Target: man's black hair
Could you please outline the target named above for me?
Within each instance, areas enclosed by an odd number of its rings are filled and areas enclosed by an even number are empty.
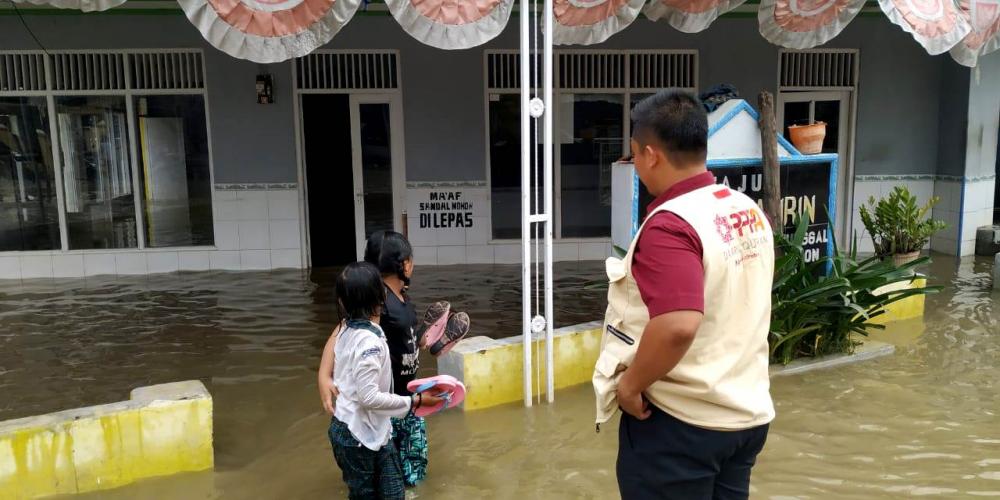
[[[648,145],[654,141],[663,148],[670,161],[679,167],[694,164],[703,164],[707,157],[707,141],[708,131],[707,114],[700,100],[689,92],[673,89],[661,91],[639,102],[634,108],[631,114],[633,124],[632,136],[641,145]]]
[[[336,279],[336,293],[343,317],[349,320],[366,320],[381,314],[381,308],[385,300],[385,291],[380,273],[375,266],[367,262],[355,262],[346,266]]]
[[[382,275],[397,275],[405,284],[409,281],[405,274],[404,263],[413,256],[412,247],[403,235],[394,231],[379,231],[372,234],[367,241],[364,256],[364,260],[376,266]]]

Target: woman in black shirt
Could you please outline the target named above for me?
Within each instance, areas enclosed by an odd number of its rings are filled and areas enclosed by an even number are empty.
[[[379,323],[386,336],[392,366],[395,394],[410,396],[407,384],[415,379],[418,368],[419,342],[415,331],[418,321],[414,306],[406,294],[413,271],[412,247],[402,234],[391,231],[380,231],[372,235],[367,241],[364,259],[380,269],[386,290],[386,300]],[[423,419],[411,413],[405,417],[393,420],[394,440],[400,455],[405,481],[408,486],[414,486],[426,475],[427,453],[426,424]]]

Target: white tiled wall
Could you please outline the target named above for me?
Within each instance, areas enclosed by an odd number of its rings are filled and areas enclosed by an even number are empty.
[[[979,227],[992,225],[994,203],[995,177],[991,176],[983,178],[962,179],[958,178],[946,178],[937,180],[934,192],[943,199],[934,212],[934,217],[947,223],[948,227],[936,236],[932,242],[932,248],[937,251],[954,255],[958,253],[963,256],[973,255],[975,248],[976,231]]]
[[[490,221],[491,214],[488,188],[480,182],[458,183],[443,182],[439,183],[409,183],[407,191],[408,238],[414,247],[415,258],[420,265],[485,264],[519,264],[522,259],[522,249],[519,241],[492,241]],[[461,192],[461,200],[473,203],[470,208],[473,224],[468,228],[420,228],[420,203],[430,202],[431,192]],[[611,254],[612,249],[609,239],[561,241],[554,242],[553,255],[554,261],[604,260]]]
[[[519,264],[522,259],[522,248],[519,241],[499,241],[483,245],[470,245],[414,246],[414,257],[417,263],[421,265],[488,264]],[[558,262],[566,262],[586,260],[603,260],[612,255],[613,251],[609,238],[605,240],[577,241],[555,241],[553,245],[553,261]],[[534,252],[531,259],[534,260]]]
[[[209,255],[216,252],[202,251],[185,251],[183,252],[178,252],[179,269],[189,271],[205,271],[211,269],[211,257]]]
[[[57,255],[53,256],[53,276],[76,278],[85,276],[85,262],[84,255],[76,254],[69,254],[65,255]]]
[[[215,247],[166,249],[66,252],[56,251],[0,254],[0,279],[65,278],[101,275],[136,275],[185,271],[228,270],[263,270],[283,268],[302,268],[302,241],[298,192],[295,185],[216,185],[214,205]]]
[[[959,251],[958,233],[961,222],[962,184],[961,178],[940,178],[935,181],[935,195],[940,198],[939,204],[934,208],[933,217],[946,223],[947,227],[932,238],[932,250],[939,252],[954,255]]]
[[[992,225],[995,187],[995,177],[972,179],[967,180],[964,186],[964,194],[962,211],[963,217],[961,240],[961,255],[974,255],[976,234],[979,227]]]
[[[868,204],[870,197],[878,199],[889,194],[895,187],[900,185],[904,186],[917,197],[918,203],[925,204],[935,193],[935,180],[933,176],[857,176],[855,180],[853,196],[852,219],[852,227],[858,238],[859,252],[869,253],[874,251],[872,240],[861,220],[860,213],[860,206]],[[943,199],[939,206],[944,205]],[[930,243],[927,248],[931,247]]]

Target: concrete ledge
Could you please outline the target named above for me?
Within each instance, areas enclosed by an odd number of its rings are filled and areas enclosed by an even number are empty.
[[[872,323],[884,325],[890,322],[923,317],[925,306],[925,295],[915,295],[889,305],[885,310],[886,312],[882,315],[872,319]],[[874,291],[875,295],[912,288],[924,288],[926,285],[926,278],[919,278],[911,282],[903,282],[897,283],[880,288]]]
[[[873,359],[893,354],[895,350],[895,345],[871,340],[866,340],[858,346],[853,354],[843,354],[827,356],[819,358],[798,359],[786,365],[771,365],[769,371],[771,377],[775,377],[799,374],[811,371],[836,367]]]
[[[18,499],[52,495],[81,493],[116,488],[143,478],[210,469],[214,466],[212,431],[213,401],[204,385],[198,381],[187,381],[134,389],[129,401],[75,409],[44,415],[0,422],[0,497]]]
[[[465,384],[467,393],[463,407],[467,410],[480,409],[523,400],[524,396],[522,374],[524,365],[522,340],[520,336],[496,340],[482,336],[465,339],[458,344],[450,352],[438,360],[438,373],[454,376]],[[556,329],[554,333],[553,346],[554,373],[556,390],[590,381],[600,348],[602,323],[598,321]],[[544,376],[546,369],[543,354],[538,373],[543,377],[541,384],[543,394],[545,389]],[[544,352],[544,339],[533,341],[532,349],[538,348],[540,353]]]

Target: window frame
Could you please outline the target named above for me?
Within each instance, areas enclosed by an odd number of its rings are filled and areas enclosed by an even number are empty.
[[[696,91],[698,87],[700,55],[698,49],[640,50],[612,50],[565,49],[554,51],[553,71],[554,75],[553,102],[549,107],[554,114],[553,127],[553,138],[558,139],[561,128],[559,119],[562,96],[580,94],[615,94],[623,96],[622,130],[622,150],[626,156],[630,153],[631,122],[630,117],[632,94],[645,94],[654,93],[661,89],[640,86],[633,83],[630,68],[631,56],[644,54],[683,55],[693,56],[693,87],[684,87],[685,90]],[[623,56],[623,86],[561,87],[559,80],[561,59],[562,55],[600,55]],[[495,94],[519,95],[520,87],[491,87],[489,75],[490,57],[494,55],[517,55],[520,51],[510,49],[484,50],[483,61],[483,93],[485,164],[487,199],[490,204],[491,215],[489,222],[490,244],[507,244],[521,240],[494,238],[492,210],[493,203],[492,172],[490,153],[490,96]],[[610,237],[563,237],[562,218],[562,178],[561,147],[554,147],[553,156],[553,238],[562,243],[589,243],[610,241]]]
[[[777,53],[776,76],[776,117],[781,124],[784,116],[784,103],[808,96],[817,100],[846,100],[847,126],[845,147],[846,155],[839,160],[837,176],[842,185],[838,186],[838,202],[844,209],[843,214],[850,214],[854,203],[855,165],[858,110],[860,99],[860,67],[861,50],[856,48],[818,48],[799,50],[781,48]],[[841,216],[836,230],[839,241],[849,241],[854,231],[854,221],[852,217]],[[834,58],[843,63],[842,67],[827,67],[822,64],[823,57]],[[797,57],[801,68],[786,68],[785,62]],[[811,105],[811,115],[814,110]]]
[[[57,199],[60,240],[60,248],[51,250],[15,251],[0,251],[0,255],[50,255],[56,253],[76,254],[146,252],[173,252],[187,250],[213,250],[218,248],[213,235],[213,245],[164,247],[147,247],[145,221],[141,199],[140,162],[136,132],[137,119],[135,105],[135,98],[147,96],[201,96],[204,108],[208,158],[211,201],[213,207],[212,222],[215,227],[214,209],[217,201],[215,190],[215,171],[206,58],[203,49],[158,48],[160,49],[38,50],[0,50],[0,57],[28,55],[42,56],[44,63],[44,90],[0,90],[0,97],[45,97],[50,121],[49,125]],[[134,196],[133,208],[136,220],[137,246],[133,248],[82,249],[70,249],[66,213],[62,156],[59,149],[60,139],[58,133],[57,106],[56,99],[60,97],[120,97],[125,99],[126,123],[128,130],[128,149]],[[54,90],[53,59],[60,55],[120,56],[122,60],[123,88],[110,90]],[[200,62],[201,85],[189,88],[137,88],[132,81],[132,55],[161,55],[165,54],[184,54],[197,57]]]

